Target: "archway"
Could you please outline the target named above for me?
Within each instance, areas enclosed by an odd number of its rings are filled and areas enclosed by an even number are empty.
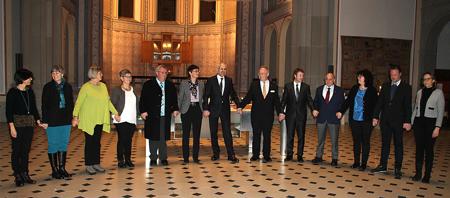
[[[292,37],[291,18],[286,18],[283,22],[281,27],[280,36],[279,60],[278,65],[278,72],[277,70],[278,76],[278,84],[280,87],[282,86],[291,79],[291,73],[293,69],[291,58],[292,51],[291,49]]]

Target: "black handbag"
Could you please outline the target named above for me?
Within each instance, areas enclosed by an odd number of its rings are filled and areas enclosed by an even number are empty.
[[[36,126],[36,122],[33,115],[13,115],[14,123],[15,127],[34,127]]]

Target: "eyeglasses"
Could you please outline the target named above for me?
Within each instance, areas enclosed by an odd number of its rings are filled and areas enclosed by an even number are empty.
[[[424,81],[432,80],[432,78],[423,78],[423,82]]]
[[[122,76],[123,78],[127,78],[131,79],[133,77],[131,76]]]

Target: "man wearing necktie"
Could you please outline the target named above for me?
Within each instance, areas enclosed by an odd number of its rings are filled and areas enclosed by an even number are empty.
[[[236,157],[234,152],[233,145],[230,122],[230,100],[232,100],[237,106],[240,102],[233,87],[232,79],[226,76],[226,65],[222,62],[218,67],[217,75],[210,77],[207,81],[205,85],[205,92],[203,102],[203,117],[209,117],[210,130],[211,136],[211,142],[213,151],[213,155],[211,158],[212,161],[217,161],[220,157],[220,150],[218,142],[218,120],[220,117],[222,128],[222,132],[228,156],[228,160],[232,163],[236,163],[240,161]]]
[[[322,157],[324,152],[324,146],[326,138],[326,134],[327,128],[329,129],[332,147],[332,159],[331,166],[337,166],[338,158],[338,140],[340,125],[340,121],[341,117],[338,117],[336,113],[339,112],[345,100],[344,93],[343,89],[335,84],[335,77],[333,73],[327,73],[325,79],[325,84],[317,88],[315,97],[314,102],[314,109],[313,114],[316,119],[318,131],[318,143],[316,151],[316,157],[311,161],[315,164],[319,163],[323,161]]]
[[[297,140],[298,144],[297,149],[297,162],[303,162],[303,155],[305,139],[305,129],[307,118],[307,108],[308,106],[312,112],[313,108],[313,100],[311,96],[310,90],[310,86],[303,82],[304,76],[304,72],[301,68],[296,68],[293,73],[293,82],[290,82],[285,85],[281,102],[282,106],[282,110],[286,116],[287,143],[286,148],[286,156],[285,161],[289,161],[293,160],[293,156],[294,138],[297,133]]]
[[[408,132],[411,128],[411,118],[412,108],[411,104],[412,90],[410,85],[406,82],[401,80],[401,69],[397,66],[392,66],[389,71],[391,81],[383,84],[379,96],[377,103],[374,110],[374,114],[373,125],[376,126],[381,119],[380,127],[382,135],[382,148],[380,161],[379,165],[371,172],[378,173],[387,173],[387,166],[390,150],[390,144],[393,135],[395,150],[395,167],[394,174],[396,179],[399,179],[403,176],[401,171],[403,158],[403,128]]]
[[[251,161],[257,161],[260,157],[261,133],[263,136],[263,163],[271,162],[272,158],[270,157],[271,145],[271,132],[274,120],[274,111],[276,110],[280,118],[285,117],[281,112],[281,106],[278,94],[278,87],[276,84],[269,81],[269,69],[265,66],[260,66],[258,74],[259,80],[253,81],[246,95],[239,106],[238,112],[241,113],[243,108],[252,101],[251,114],[251,122],[253,131],[252,154]]]
[[[157,159],[159,159],[161,164],[165,166],[168,165],[167,156],[167,146],[166,141],[170,139],[170,132],[171,116],[175,117],[179,114],[178,110],[177,95],[176,89],[173,83],[166,79],[168,71],[164,65],[160,65],[155,69],[156,73],[156,78],[153,78],[145,82],[142,89],[139,105],[139,109],[141,113],[141,117],[145,120],[144,125],[144,130],[145,138],[149,139],[150,161],[150,165],[153,166],[157,164]]]

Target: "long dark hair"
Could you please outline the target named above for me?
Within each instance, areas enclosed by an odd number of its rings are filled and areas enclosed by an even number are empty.
[[[373,76],[371,72],[369,70],[365,69],[363,70],[361,70],[356,73],[357,77],[358,76],[360,75],[364,77],[365,81],[365,86],[368,87],[372,87],[373,85]],[[359,85],[358,80],[357,78],[357,85]]]

